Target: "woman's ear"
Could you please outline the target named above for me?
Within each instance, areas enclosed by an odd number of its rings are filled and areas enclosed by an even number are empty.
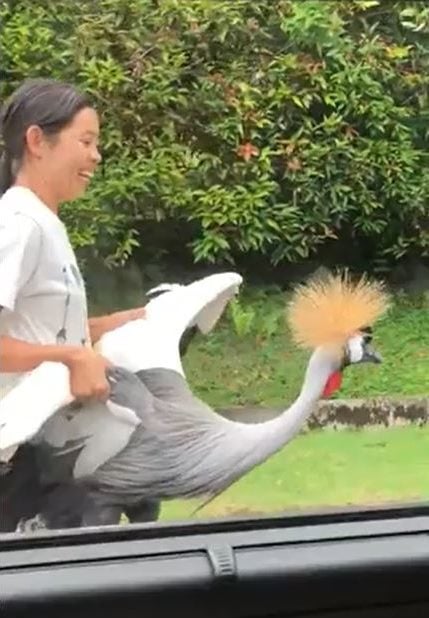
[[[41,128],[37,125],[32,125],[25,131],[25,140],[27,149],[31,155],[37,158],[41,158],[45,144],[45,137],[43,132]]]

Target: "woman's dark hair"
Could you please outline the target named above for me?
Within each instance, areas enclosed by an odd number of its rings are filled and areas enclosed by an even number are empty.
[[[54,136],[69,124],[80,110],[91,106],[89,99],[70,84],[64,83],[49,79],[26,79],[5,103],[0,113],[0,140],[3,144],[3,153],[0,159],[0,196],[4,193],[12,184],[23,157],[25,148],[25,135],[28,128],[32,125],[38,125],[46,135]]]

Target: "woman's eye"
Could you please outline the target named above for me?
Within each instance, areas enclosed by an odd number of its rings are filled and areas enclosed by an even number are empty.
[[[88,147],[91,147],[95,142],[96,144],[96,140],[93,139],[95,138],[90,137],[85,137],[87,138],[80,138],[80,142],[84,145]]]

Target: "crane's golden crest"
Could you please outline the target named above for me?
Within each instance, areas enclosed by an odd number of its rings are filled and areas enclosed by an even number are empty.
[[[330,275],[324,279],[314,280],[297,287],[287,310],[288,323],[294,340],[299,347],[312,348],[328,345],[341,346],[355,333],[368,326],[372,325],[389,307],[389,296],[381,282],[369,281],[363,276],[356,284],[352,282],[347,272],[341,275]]]

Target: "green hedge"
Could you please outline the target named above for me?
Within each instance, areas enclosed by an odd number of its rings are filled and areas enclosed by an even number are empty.
[[[91,247],[110,264],[125,259],[138,244],[162,251],[153,233],[154,223],[183,225],[190,235],[189,246],[196,261],[234,260],[235,255],[252,252],[264,254],[273,262],[300,260],[332,242],[363,243],[372,259],[429,254],[427,141],[429,62],[429,10],[419,2],[284,0],[102,0],[80,0],[79,5],[69,0],[0,0],[0,44],[1,98],[5,97],[25,76],[48,75],[75,82],[92,94],[102,115],[104,167],[85,199],[64,209],[75,247]]]

